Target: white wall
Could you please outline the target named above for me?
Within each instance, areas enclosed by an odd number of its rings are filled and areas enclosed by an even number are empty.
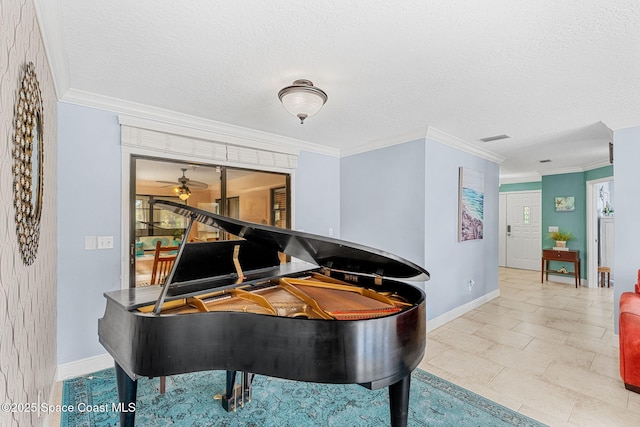
[[[637,281],[637,272],[640,267],[640,251],[639,247],[640,237],[640,197],[638,191],[638,183],[640,183],[640,168],[638,168],[638,159],[640,159],[640,127],[634,127],[614,131],[614,151],[615,209],[615,265],[613,270],[616,278],[614,290],[614,313],[615,333],[618,334],[619,296],[624,292],[633,292],[634,285]]]

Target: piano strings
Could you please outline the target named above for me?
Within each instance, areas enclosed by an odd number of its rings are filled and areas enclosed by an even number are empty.
[[[412,305],[395,294],[388,292],[381,292],[353,285],[325,275],[315,272],[308,276],[298,278],[286,277],[272,280],[252,286],[248,286],[165,302],[162,308],[161,314],[180,314],[219,311],[232,311],[288,317],[333,320],[353,320],[377,318],[399,312]],[[141,312],[152,312],[152,305],[139,308]]]

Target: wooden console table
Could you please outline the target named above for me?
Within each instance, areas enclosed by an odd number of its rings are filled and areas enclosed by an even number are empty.
[[[574,276],[576,288],[578,288],[580,281],[580,263],[579,250],[572,250],[562,251],[550,249],[543,249],[542,256],[542,273],[541,282],[543,283],[545,279],[548,281],[549,272]],[[570,263],[574,263],[574,268],[573,272],[561,273],[555,270],[549,270],[549,261],[556,261]]]

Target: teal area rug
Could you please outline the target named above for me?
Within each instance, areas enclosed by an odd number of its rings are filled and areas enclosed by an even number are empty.
[[[227,413],[213,396],[224,391],[226,374],[222,371],[209,371],[167,377],[166,394],[159,395],[159,379],[139,379],[136,409],[136,426],[202,426],[285,427],[320,426],[325,427],[386,426],[390,424],[387,388],[372,391],[356,385],[315,384],[285,380],[257,375],[253,382],[252,401],[239,411]],[[540,423],[417,368],[412,376],[408,426],[483,426],[545,426]],[[114,368],[67,380],[63,384],[63,404],[74,411],[61,412],[61,427],[102,427],[119,425],[119,414],[117,410],[117,392]]]

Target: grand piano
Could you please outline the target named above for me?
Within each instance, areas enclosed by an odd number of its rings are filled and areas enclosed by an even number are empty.
[[[388,386],[390,407],[390,424],[394,427],[407,426],[411,374],[423,357],[426,344],[426,304],[423,290],[399,280],[427,281],[430,275],[424,268],[390,253],[337,239],[237,220],[169,201],[160,201],[156,206],[190,218],[186,236],[194,223],[207,224],[233,236],[226,240],[184,243],[179,248],[173,268],[164,284],[104,293],[107,301],[105,312],[98,325],[99,341],[114,358],[119,399],[121,426],[134,427],[137,380],[205,370],[227,370],[227,388],[222,397],[223,408],[233,411],[251,399],[251,378],[256,374],[309,382],[361,385],[372,390]]]

